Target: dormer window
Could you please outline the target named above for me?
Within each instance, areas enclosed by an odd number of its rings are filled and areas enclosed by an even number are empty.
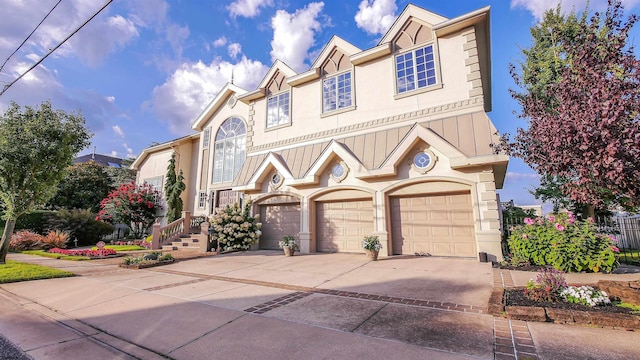
[[[288,91],[272,96],[267,99],[267,128],[270,128],[291,123],[290,122],[290,93],[291,92]]]
[[[323,113],[350,107],[352,106],[352,92],[351,71],[350,71],[323,79]]]
[[[401,54],[395,56],[396,64],[397,93],[400,94],[405,92],[427,87],[437,83],[433,44],[427,46],[418,48],[408,52]]]

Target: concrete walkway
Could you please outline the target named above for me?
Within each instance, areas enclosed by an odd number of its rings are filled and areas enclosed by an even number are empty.
[[[613,330],[517,322],[486,316],[486,307],[496,277],[490,265],[471,260],[417,257],[391,258],[372,263],[360,254],[320,254],[283,257],[280,252],[257,251],[201,258],[145,270],[126,270],[97,261],[74,262],[14,254],[9,258],[74,271],[78,277],[0,285],[0,333],[35,359],[210,359],[363,359],[515,359],[517,355],[544,359],[575,358],[576,351],[588,349],[581,358],[606,359],[637,359],[640,334]],[[572,338],[572,347],[561,346],[558,339]]]

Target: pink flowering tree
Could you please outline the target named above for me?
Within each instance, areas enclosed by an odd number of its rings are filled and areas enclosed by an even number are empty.
[[[124,223],[130,227],[132,235],[136,238],[142,238],[154,221],[158,214],[163,208],[161,201],[160,194],[148,184],[138,185],[132,182],[128,184],[122,184],[118,189],[114,190],[105,198],[100,202],[100,211],[95,219],[112,224]]]
[[[614,237],[598,233],[591,217],[585,221],[577,221],[573,213],[548,216],[544,218],[524,218],[524,225],[514,227],[508,241],[510,252],[509,257],[512,264],[517,265],[529,264],[543,266],[551,265],[556,269],[568,272],[577,271],[610,272],[618,266],[617,255],[619,251]]]

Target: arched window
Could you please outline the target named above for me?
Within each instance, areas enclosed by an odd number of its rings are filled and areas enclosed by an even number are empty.
[[[243,120],[236,117],[228,118],[218,129],[215,139],[214,152],[214,161],[212,182],[216,183],[232,181],[242,167],[245,157],[246,135],[246,127]]]

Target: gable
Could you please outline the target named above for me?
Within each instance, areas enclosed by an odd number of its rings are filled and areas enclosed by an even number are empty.
[[[398,51],[403,49],[410,48],[416,45],[432,41],[434,37],[431,25],[424,23],[419,20],[411,17],[401,28],[401,29],[393,39],[392,42],[392,51]]]

